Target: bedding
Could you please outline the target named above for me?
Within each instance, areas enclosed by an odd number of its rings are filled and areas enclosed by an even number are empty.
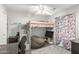
[[[44,46],[45,42],[46,41],[42,38],[38,36],[32,36],[31,39],[31,47],[32,49],[36,49],[41,47]]]

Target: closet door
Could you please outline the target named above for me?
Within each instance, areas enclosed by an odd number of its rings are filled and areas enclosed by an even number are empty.
[[[7,44],[7,17],[6,12],[3,6],[0,6],[0,45],[5,44]]]

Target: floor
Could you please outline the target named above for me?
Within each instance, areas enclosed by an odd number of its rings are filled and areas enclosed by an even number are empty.
[[[0,46],[0,54],[17,54],[18,52],[18,43],[11,43],[13,44],[1,45]]]
[[[35,49],[30,51],[26,51],[26,54],[71,54],[71,52],[63,48],[56,45],[50,45],[39,49]],[[16,42],[15,44],[3,45],[0,49],[0,54],[17,54],[18,53],[18,49],[17,45],[18,45]]]
[[[71,54],[71,52],[61,47],[55,45],[51,45],[43,48],[32,50],[31,52],[27,51],[26,50],[26,54],[30,53],[33,54]]]

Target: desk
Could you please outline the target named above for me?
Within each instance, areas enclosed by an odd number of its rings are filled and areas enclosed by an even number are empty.
[[[73,40],[75,41],[71,41],[71,50],[72,54],[79,54],[79,40]]]
[[[0,45],[0,54],[18,54],[18,43],[13,43],[5,45]]]

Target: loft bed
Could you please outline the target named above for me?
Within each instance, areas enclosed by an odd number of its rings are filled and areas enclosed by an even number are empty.
[[[49,21],[30,21],[29,23],[30,27],[53,27],[53,22]]]
[[[45,29],[49,28],[53,29],[54,25],[54,22],[50,21],[29,21],[27,24],[27,42],[30,46],[31,49],[31,32],[32,28],[47,28]]]

